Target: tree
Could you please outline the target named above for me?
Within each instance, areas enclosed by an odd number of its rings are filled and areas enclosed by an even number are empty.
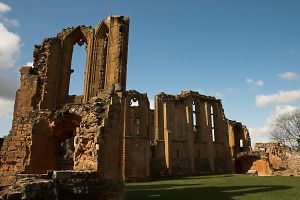
[[[271,139],[272,139],[281,144],[289,146],[295,150],[300,150],[300,109],[295,109],[295,110],[287,112],[277,117],[274,122],[272,131],[271,135]]]

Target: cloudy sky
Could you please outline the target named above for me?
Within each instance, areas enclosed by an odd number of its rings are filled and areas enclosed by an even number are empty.
[[[110,15],[125,15],[131,17],[130,28],[127,87],[142,92],[147,92],[150,100],[159,92],[163,91],[174,94],[179,93],[183,90],[195,90],[207,95],[212,95],[222,99],[223,105],[227,118],[243,122],[249,129],[253,142],[268,140],[270,127],[274,118],[285,111],[300,107],[300,0],[196,0],[182,1],[166,0],[162,1],[156,0],[147,1],[135,0],[91,0],[87,1],[71,0],[60,1],[56,0],[47,1],[33,0],[20,1],[12,0],[0,0],[0,136],[7,134],[11,126],[13,108],[15,92],[19,83],[19,67],[32,64],[32,53],[34,44],[41,43],[44,37],[54,36],[64,28],[81,24],[94,26],[104,18]],[[75,47],[72,66],[75,70],[72,80],[70,94],[79,94],[83,92],[83,84],[84,48]]]

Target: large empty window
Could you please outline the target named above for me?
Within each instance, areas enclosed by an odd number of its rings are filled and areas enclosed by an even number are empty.
[[[80,46],[77,44],[76,43],[73,47],[72,61],[71,64],[71,68],[73,72],[70,78],[69,95],[83,95],[84,87],[84,77],[86,61],[86,44],[82,41],[78,43],[82,46]]]

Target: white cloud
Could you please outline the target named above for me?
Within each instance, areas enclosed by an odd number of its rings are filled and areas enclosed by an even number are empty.
[[[14,105],[14,101],[10,100],[4,99],[0,97],[0,117],[3,118],[12,118]]]
[[[294,80],[298,79],[298,75],[296,73],[292,72],[286,72],[282,73],[278,74],[278,75],[281,79],[290,80]]]
[[[7,27],[19,27],[20,25],[19,21],[14,19],[3,18],[2,20],[1,18],[2,23]]]
[[[270,105],[286,104],[289,103],[299,100],[300,100],[300,90],[292,90],[290,91],[280,91],[276,93],[269,95],[260,95],[256,96],[256,105],[260,107],[262,107]]]
[[[253,88],[258,87],[262,87],[264,84],[264,82],[260,80],[256,81],[252,79],[247,78],[246,80],[246,84],[247,83],[249,87]]]
[[[255,145],[255,143],[264,142],[269,142],[271,141],[270,136],[274,120],[284,113],[289,112],[296,109],[299,109],[299,107],[288,105],[277,105],[274,110],[264,123],[264,125],[260,127],[255,127],[249,128],[250,135],[251,137],[252,145]]]
[[[5,27],[3,23],[0,22],[0,36],[1,40],[0,45],[0,58],[1,62],[0,63],[0,70],[10,68],[14,66],[16,62],[16,60],[20,52],[21,45],[21,41],[20,37],[16,34],[11,32]]]
[[[7,29],[9,28],[7,27],[15,27],[20,25],[18,21],[13,19],[10,19],[3,17],[2,13],[6,13],[12,9],[7,5],[1,2],[0,3],[0,36],[1,40],[0,45],[0,70],[10,68],[14,66],[16,62],[16,60],[20,52],[21,45],[21,41],[20,37],[16,34]]]
[[[8,5],[1,2],[0,3],[0,13],[4,13],[7,12],[11,10],[11,6],[10,8]]]

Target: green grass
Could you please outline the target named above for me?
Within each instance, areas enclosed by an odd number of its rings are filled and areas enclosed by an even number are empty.
[[[178,179],[151,182],[137,183],[128,183],[125,188],[126,194],[126,200],[141,200],[145,199],[154,200],[212,200],[216,199],[221,200],[300,200],[300,177],[257,177],[242,175],[220,175],[216,176],[206,176],[190,177]]]

